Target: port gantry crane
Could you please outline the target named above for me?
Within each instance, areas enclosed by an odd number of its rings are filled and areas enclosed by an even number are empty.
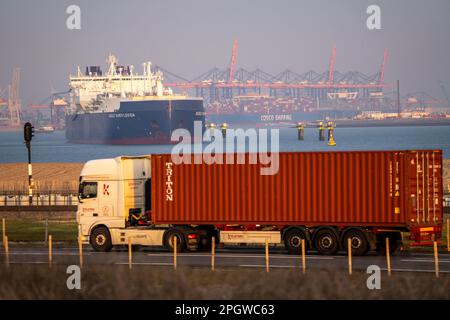
[[[374,75],[366,75],[360,72],[354,71],[342,73],[335,70],[336,56],[336,45],[333,45],[327,72],[320,73],[311,71],[301,74],[288,70],[274,76],[259,69],[248,71],[242,68],[236,69],[236,61],[238,42],[234,40],[232,49],[231,62],[229,68],[223,70],[216,67],[191,80],[187,80],[165,70],[165,76],[169,75],[170,79],[166,78],[165,87],[174,87],[183,90],[195,90],[197,96],[208,96],[213,101],[221,95],[225,98],[229,98],[236,94],[247,93],[248,90],[259,94],[263,90],[268,90],[270,96],[277,96],[279,91],[286,95],[301,96],[299,92],[304,91],[309,96],[315,98],[327,98],[328,92],[356,93],[365,97],[370,96],[374,93],[380,93],[388,86],[384,81],[387,58],[387,49],[384,50],[383,60],[380,70]],[[160,66],[156,68],[163,70]]]
[[[450,99],[447,92],[443,82],[442,81],[438,81],[439,84],[443,93],[445,99],[446,99],[448,106],[449,110],[450,108]]]
[[[234,80],[234,74],[236,62],[236,55],[238,43],[236,39],[235,38],[233,45],[232,52],[232,56],[231,60],[229,76],[228,81],[229,84],[232,84]]]
[[[14,68],[13,73],[11,84],[8,87],[9,94],[8,95],[8,107],[9,111],[10,123],[9,123],[11,127],[16,127],[20,126],[21,122],[21,102],[19,96],[20,71],[20,68]]]
[[[384,85],[385,71],[385,70],[388,58],[388,51],[386,47],[384,50],[383,59],[383,61],[381,66],[379,76],[378,83],[382,85],[383,83]]]
[[[331,57],[330,56],[329,68],[328,83],[331,84],[334,82],[334,70],[336,59],[336,45],[333,45]]]
[[[65,96],[69,94],[71,90],[63,91],[55,91],[51,86],[51,94],[47,97],[38,103],[32,103],[28,104],[28,108],[36,110],[43,109],[50,109],[50,120],[49,125],[54,126],[55,108],[63,108],[65,109],[68,105],[66,101]],[[64,110],[65,112],[68,110]]]

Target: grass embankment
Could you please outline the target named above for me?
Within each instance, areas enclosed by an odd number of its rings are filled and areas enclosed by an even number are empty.
[[[433,274],[409,273],[395,273],[389,278],[384,271],[381,275],[381,290],[369,290],[366,284],[368,276],[365,272],[356,272],[351,276],[340,270],[311,270],[304,275],[298,270],[288,270],[272,269],[270,273],[257,269],[219,269],[213,272],[206,268],[181,267],[176,272],[172,268],[149,266],[136,266],[130,271],[127,266],[108,265],[84,266],[81,276],[81,290],[68,290],[66,286],[67,275],[65,266],[57,265],[53,266],[50,273],[47,265],[11,265],[7,270],[3,264],[0,268],[0,299],[450,299],[450,276],[443,275],[437,280]]]
[[[6,233],[10,242],[34,242],[45,241],[45,236],[46,222],[42,220],[18,219],[8,219],[6,222]],[[51,235],[54,242],[76,242],[78,233],[76,222],[48,221],[48,234]]]

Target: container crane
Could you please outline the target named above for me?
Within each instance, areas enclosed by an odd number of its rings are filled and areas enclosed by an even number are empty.
[[[234,74],[236,62],[236,55],[238,44],[237,40],[235,39],[233,43],[232,54],[230,68],[229,76],[228,81],[229,84],[232,84],[234,79]]]
[[[378,83],[380,84],[384,84],[385,71],[386,63],[387,65],[388,55],[388,51],[386,47],[384,50],[383,59],[383,61],[380,70],[379,79]]]
[[[334,71],[336,59],[336,45],[333,45],[332,52],[330,57],[329,66],[328,83],[330,84],[334,82]]]
[[[16,127],[20,125],[21,121],[20,116],[21,102],[19,96],[20,71],[20,68],[14,68],[13,73],[11,84],[9,86],[9,98],[8,105],[10,116],[10,124],[12,127]]]
[[[440,86],[444,96],[447,102],[448,106],[449,109],[450,107],[450,100],[447,92],[443,82],[442,81],[438,81],[438,82]]]

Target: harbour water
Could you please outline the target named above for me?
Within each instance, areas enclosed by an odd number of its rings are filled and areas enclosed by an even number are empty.
[[[318,130],[314,128],[305,129],[304,141],[297,141],[297,132],[295,128],[280,128],[280,151],[322,151],[345,150],[385,150],[442,149],[444,153],[444,158],[450,158],[450,126],[418,126],[416,127],[393,127],[335,128],[335,139],[338,145],[330,148],[325,141],[318,141]],[[84,162],[91,159],[108,158],[123,155],[134,155],[170,153],[174,145],[108,145],[74,144],[67,142],[63,131],[57,131],[53,133],[36,133],[32,143],[32,162]],[[0,132],[0,163],[27,162],[27,155],[22,132]]]

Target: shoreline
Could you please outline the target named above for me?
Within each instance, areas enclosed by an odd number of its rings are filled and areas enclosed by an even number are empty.
[[[349,128],[354,127],[394,127],[417,126],[446,126],[450,125],[450,118],[439,118],[435,119],[431,118],[427,119],[396,119],[374,120],[370,119],[352,120],[348,119],[330,120],[336,123],[336,126]]]
[[[395,118],[393,119],[384,119],[380,120],[370,119],[328,119],[310,120],[300,121],[309,124],[315,124],[321,121],[325,123],[328,121],[332,121],[338,126],[343,128],[364,127],[392,127],[425,126],[450,126],[450,118],[401,118],[399,119]],[[5,132],[22,132],[24,127],[20,126],[21,127],[0,127],[0,133]],[[247,123],[248,126],[259,126],[263,125],[272,126],[276,126],[278,123],[262,122]],[[228,124],[233,127],[239,127],[242,123],[233,124],[232,122]],[[38,133],[49,133],[47,132],[35,132]],[[65,131],[64,129],[62,130],[54,130],[57,131]],[[205,121],[207,124],[209,121]],[[292,123],[293,125],[297,123]]]

